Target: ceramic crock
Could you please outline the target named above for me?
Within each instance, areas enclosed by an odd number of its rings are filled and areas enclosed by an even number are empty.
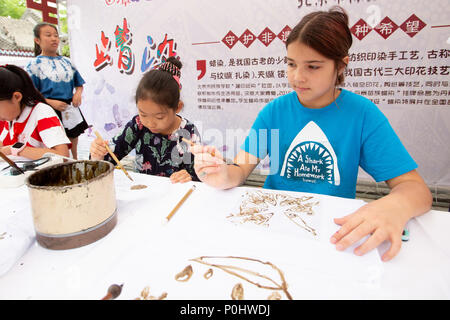
[[[104,161],[81,160],[53,165],[37,171],[27,178],[26,183],[29,191],[33,220],[36,233],[36,240],[41,246],[51,249],[68,249],[87,245],[107,235],[115,226],[117,221],[116,208],[116,201],[114,183],[114,167],[111,163]]]

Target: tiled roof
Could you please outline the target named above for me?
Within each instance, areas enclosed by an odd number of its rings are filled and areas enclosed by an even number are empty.
[[[23,57],[34,57],[34,52],[28,51],[16,50],[0,49],[0,56],[4,56]]]
[[[33,51],[34,47],[34,43],[33,28],[35,24],[27,20],[23,20],[15,19],[7,17],[0,17],[0,49],[8,50],[25,51]]]

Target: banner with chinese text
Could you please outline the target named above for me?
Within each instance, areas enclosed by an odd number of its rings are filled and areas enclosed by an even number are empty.
[[[334,5],[341,5],[349,14],[351,30],[354,36],[344,87],[374,101],[388,118],[408,150],[419,165],[419,171],[429,185],[450,186],[450,130],[449,43],[450,17],[447,0],[426,1],[422,0],[250,0],[243,1],[195,0],[186,1],[141,0],[68,0],[69,27],[72,59],[86,81],[83,108],[86,119],[108,139],[116,134],[137,111],[134,100],[135,89],[143,73],[150,70],[170,56],[178,56],[183,64],[181,80],[182,86],[181,96],[185,104],[182,114],[198,126],[204,143],[216,145],[228,158],[233,158],[259,111],[272,99],[291,91],[286,78],[285,40],[289,32],[304,15],[315,10],[326,10]],[[261,167],[268,168],[268,160]],[[368,176],[361,171],[361,177]]]

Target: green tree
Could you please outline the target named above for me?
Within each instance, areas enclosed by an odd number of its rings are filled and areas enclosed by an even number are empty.
[[[16,19],[20,19],[23,14],[27,8],[26,4],[26,0],[0,0],[0,16],[10,17]],[[59,11],[60,27],[61,28],[60,32],[64,34],[68,34],[67,19],[67,12],[65,4],[65,0],[60,7],[58,6]],[[65,56],[70,56],[70,50],[69,45],[63,45],[61,48],[61,54]]]
[[[26,9],[26,1],[24,0],[1,0],[0,3],[0,16],[4,16],[13,18],[17,19],[21,19],[20,18]]]

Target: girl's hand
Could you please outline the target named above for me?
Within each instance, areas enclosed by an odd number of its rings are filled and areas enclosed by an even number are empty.
[[[91,159],[94,160],[103,160],[105,155],[108,153],[106,146],[109,142],[107,140],[103,140],[99,138],[97,138],[91,142],[90,151]]]
[[[81,91],[76,91],[74,95],[73,94],[72,103],[74,107],[79,107],[81,105],[82,97]]]
[[[390,200],[392,199],[381,198],[362,207],[353,213],[343,217],[334,219],[335,223],[342,227],[330,238],[331,243],[336,244],[336,250],[344,250],[365,237],[369,235],[368,239],[354,250],[355,255],[363,255],[373,249],[377,248],[380,244],[386,240],[390,241],[391,245],[388,251],[383,254],[382,259],[384,261],[391,260],[400,250],[402,244],[401,237],[403,229],[409,217],[402,215],[402,209]]]
[[[191,176],[187,171],[187,170],[184,169],[177,172],[174,172],[170,177],[171,182],[174,183],[183,183],[187,182],[192,181],[192,177]]]
[[[226,165],[221,155],[216,148],[212,146],[207,146],[195,145],[190,147],[190,151],[194,156],[194,169],[199,179],[203,182],[210,184],[214,184],[223,180],[227,173]]]
[[[11,150],[10,146],[2,146],[4,147],[0,147],[0,151],[5,155],[11,155]]]
[[[65,111],[68,106],[65,102],[57,100],[47,99],[47,102],[56,110],[61,111]]]

